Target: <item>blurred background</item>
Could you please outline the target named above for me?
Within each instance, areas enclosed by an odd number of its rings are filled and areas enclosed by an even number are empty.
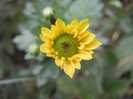
[[[0,0],[0,99],[133,99],[133,0]],[[93,52],[93,59],[89,61],[81,61],[82,67],[81,71],[77,69],[73,79],[71,79],[58,67],[54,64],[54,59],[46,57],[43,53],[39,52],[39,47],[43,42],[39,39],[40,29],[41,27],[45,27],[50,28],[51,24],[53,24],[57,18],[61,18],[68,25],[72,20],[76,18],[80,21],[89,18],[90,20],[90,25],[89,29],[92,33],[96,34],[96,38],[104,44]]]

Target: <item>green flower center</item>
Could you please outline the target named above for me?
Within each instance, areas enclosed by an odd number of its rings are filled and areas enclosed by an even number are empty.
[[[56,52],[58,52],[59,59],[61,57],[67,58],[72,56],[77,53],[78,49],[78,43],[77,39],[73,38],[71,35],[67,34],[62,34],[64,35],[60,35],[54,42],[54,43],[53,47]]]

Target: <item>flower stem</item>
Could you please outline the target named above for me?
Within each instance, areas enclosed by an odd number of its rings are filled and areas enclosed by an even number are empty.
[[[9,84],[21,82],[30,81],[35,79],[35,77],[26,77],[22,78],[18,78],[5,80],[0,81],[0,85]]]

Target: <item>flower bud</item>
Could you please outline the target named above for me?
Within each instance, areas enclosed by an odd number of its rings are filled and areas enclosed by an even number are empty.
[[[53,8],[49,7],[47,7],[43,9],[42,13],[45,18],[51,18],[53,16],[54,12]]]
[[[39,52],[39,48],[37,44],[31,44],[29,47],[28,51],[31,55],[35,55]]]

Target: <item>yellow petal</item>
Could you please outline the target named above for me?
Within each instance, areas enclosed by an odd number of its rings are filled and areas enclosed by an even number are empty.
[[[42,41],[47,42],[51,42],[51,38],[46,35],[40,34],[39,36]]]
[[[98,41],[95,39],[94,40],[85,46],[87,48],[92,50],[95,49],[101,45],[102,43]]]
[[[82,49],[85,47],[85,44],[81,42],[79,42],[79,47],[77,48]]]
[[[64,65],[61,65],[61,69],[64,69]]]
[[[78,24],[78,21],[76,17],[71,23],[71,28],[74,28],[72,29],[77,28]]]
[[[65,24],[61,19],[57,19],[56,24],[55,22],[56,28],[57,29],[59,33],[64,33],[64,32],[66,25]]]
[[[89,19],[85,20],[79,23],[78,27],[77,28],[77,29],[79,33],[85,31],[89,26]]]
[[[64,71],[71,79],[73,77],[75,70],[75,68],[72,62],[73,61],[66,60],[64,64]]]
[[[89,43],[93,40],[94,40],[96,36],[94,35],[96,34],[90,33],[86,34],[88,35],[84,35],[84,36],[81,40],[84,44],[88,44]]]
[[[60,26],[65,28],[65,24],[61,19],[57,19],[55,24],[57,25],[55,26]]]
[[[78,54],[78,58],[79,57],[84,60],[88,60],[92,59],[92,55],[90,53],[86,52],[81,52]]]
[[[81,58],[77,55],[79,54],[76,54],[72,56],[72,58],[71,56],[69,60],[74,60],[75,59],[79,61],[81,61]]]
[[[70,35],[73,35],[74,39],[77,35],[77,31],[78,30],[74,29],[70,32]]]
[[[56,30],[56,26],[55,25],[51,25],[51,31],[55,33],[57,32],[55,32]]]
[[[55,57],[55,51],[54,53],[53,48],[51,51],[47,53],[47,56],[50,57]]]
[[[58,30],[55,25],[51,25],[51,30],[54,35],[55,38],[59,36],[60,35]]]
[[[89,34],[89,31],[85,31],[77,34],[79,35],[77,36],[81,36],[82,39],[85,35]]]
[[[42,44],[40,47],[40,51],[44,53],[47,53],[52,51],[52,47],[45,43],[46,44]]]
[[[75,58],[79,61],[81,61],[81,58],[77,57]]]
[[[59,66],[63,65],[63,60],[58,58],[56,58],[55,61],[56,65]]]
[[[82,37],[78,36],[75,38],[79,41],[82,39],[80,38]]]
[[[46,56],[51,57],[55,56],[54,55],[54,54],[49,52],[49,54],[48,52]]]
[[[83,52],[85,52],[91,54],[93,54],[93,51],[89,49],[84,48],[83,50],[82,48]]]
[[[76,69],[81,69],[81,65],[79,61],[75,59],[72,61]]]
[[[71,25],[67,25],[65,29],[65,33],[69,34],[71,29],[70,26]]]
[[[43,27],[42,29],[41,27],[41,33],[43,33],[45,35],[52,36],[54,34],[47,28]]]

